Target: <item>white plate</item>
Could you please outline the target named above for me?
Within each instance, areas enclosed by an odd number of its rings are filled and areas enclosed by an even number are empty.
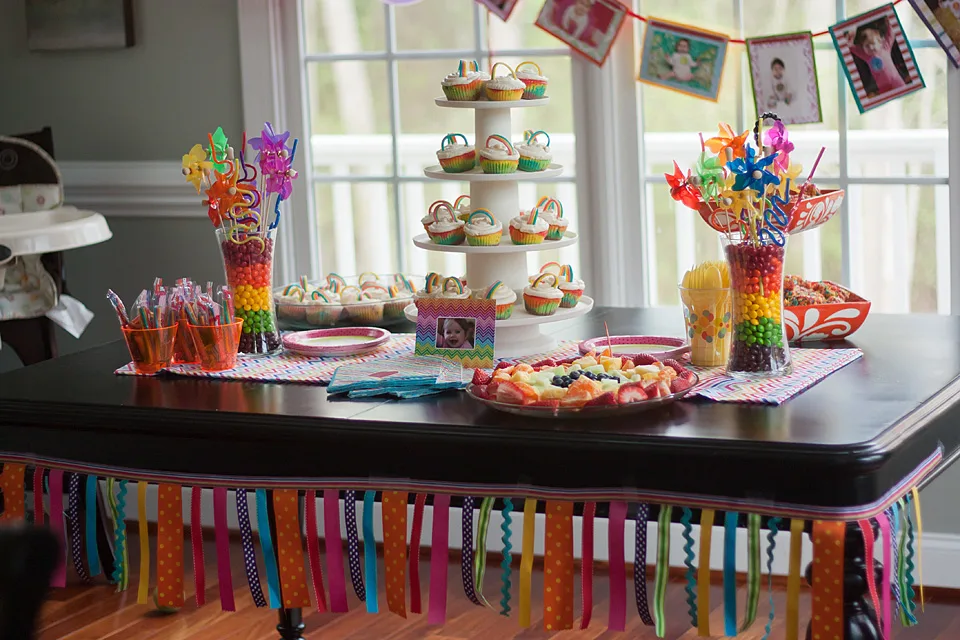
[[[311,357],[339,357],[354,356],[370,352],[387,342],[391,336],[390,332],[380,328],[370,327],[347,327],[343,328],[322,329],[284,334],[283,341],[284,347],[292,352]]]
[[[538,181],[561,176],[563,169],[562,165],[551,163],[547,169],[535,172],[517,171],[504,174],[494,174],[484,173],[479,166],[468,171],[457,173],[447,173],[439,164],[430,166],[424,169],[424,174],[428,177],[441,180],[473,182],[524,181]]]
[[[444,97],[435,98],[435,102],[439,107],[454,108],[461,108],[483,110],[488,110],[518,108],[534,107],[543,106],[550,102],[550,96],[536,99],[524,99],[513,101],[493,101],[484,99],[471,101],[459,101],[449,100]]]
[[[430,251],[472,254],[492,254],[515,253],[535,251],[546,251],[572,245],[578,241],[578,233],[570,231],[566,231],[562,240],[545,240],[541,243],[529,245],[516,245],[510,240],[509,232],[505,231],[498,246],[472,246],[465,243],[458,245],[441,245],[432,242],[427,234],[420,234],[414,237],[413,241],[416,246]]]
[[[585,315],[594,307],[593,298],[583,295],[575,308],[558,308],[554,314],[549,316],[539,316],[530,314],[525,311],[522,300],[519,296],[510,318],[496,321],[497,329],[514,327],[531,326],[561,321]],[[408,319],[414,323],[417,319],[417,310],[415,304],[409,304],[404,311]]]

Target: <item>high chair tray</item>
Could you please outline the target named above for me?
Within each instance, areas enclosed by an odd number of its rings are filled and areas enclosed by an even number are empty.
[[[104,217],[99,213],[83,210],[70,206],[65,206],[50,210],[26,213],[8,214],[0,217],[0,244],[9,248],[14,256],[48,253],[67,250],[100,243],[111,238],[112,234]]]

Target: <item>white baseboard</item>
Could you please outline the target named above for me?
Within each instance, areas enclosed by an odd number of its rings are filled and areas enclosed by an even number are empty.
[[[202,196],[197,194],[194,188],[183,179],[179,162],[58,162],[63,178],[66,204],[99,212],[108,217],[205,217],[206,209],[201,204]]]
[[[940,533],[925,533],[923,540],[923,576],[925,586],[960,589],[960,536]],[[790,530],[777,534],[772,569],[775,576],[787,575],[789,564],[788,555]],[[596,561],[607,561],[609,557],[607,544],[608,520],[597,518],[594,525],[594,557]],[[682,525],[673,522],[671,526],[670,567],[682,567],[684,559]],[[462,546],[461,509],[451,507],[448,547],[459,550]],[[491,514],[487,537],[487,550],[492,551],[502,549],[501,514],[496,512]],[[722,570],[724,537],[722,527],[714,527],[711,543],[711,567],[715,570]],[[737,536],[736,563],[738,571],[746,572],[748,549],[746,532],[740,529]],[[515,553],[519,555],[524,523],[522,511],[512,514],[511,539]],[[628,520],[625,526],[625,559],[630,564],[634,560],[636,523]],[[656,564],[657,524],[649,521],[646,565]],[[432,539],[432,507],[425,508],[421,544],[430,548]],[[212,490],[202,490],[202,509],[205,525],[213,525]],[[150,485],[147,492],[147,520],[155,521],[157,498],[156,486]],[[228,501],[228,525],[233,531],[238,529],[234,492],[230,491]],[[574,554],[580,559],[582,518],[574,516]],[[137,496],[135,490],[128,493],[126,514],[129,520],[135,519],[137,511]],[[374,536],[376,541],[382,542],[380,503],[374,505]],[[812,545],[804,535],[801,567],[805,570],[812,557]],[[185,525],[190,523],[190,490],[185,488],[183,494]],[[766,530],[761,535],[761,561],[766,575]],[[323,538],[323,508],[319,499],[317,509],[319,533]],[[699,527],[694,526],[692,534],[695,554],[699,557]],[[252,491],[248,498],[253,530],[257,529]],[[536,539],[535,554],[539,556],[543,554],[542,532]],[[543,532],[545,516],[537,513],[536,523],[537,531]],[[413,505],[408,505],[408,534],[412,525]],[[361,522],[362,504],[357,502],[357,523]],[[341,535],[345,536],[346,529],[341,509]],[[875,557],[882,559],[878,545]]]

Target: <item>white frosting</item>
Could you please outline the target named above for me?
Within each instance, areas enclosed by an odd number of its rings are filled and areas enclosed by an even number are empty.
[[[324,293],[330,300],[329,302],[322,299],[323,298],[313,299],[305,299],[303,304],[314,305],[321,305],[325,306],[330,305],[337,305],[341,304],[341,302],[338,294],[333,293],[324,291]]]
[[[558,286],[561,290],[568,291],[574,291],[579,290],[581,291],[585,289],[585,284],[583,280],[579,279],[574,279],[573,281],[569,282],[565,280],[561,280]]]
[[[543,298],[554,299],[558,299],[563,297],[563,293],[557,288],[549,285],[546,281],[542,281],[539,285],[535,286],[531,285],[524,288],[524,294]]]
[[[474,210],[468,204],[462,203],[456,207],[454,212],[457,217],[469,215]]]
[[[534,71],[526,68],[515,73],[519,79],[538,80],[544,82],[548,82],[548,77],[538,74]]]
[[[535,223],[531,224],[529,222],[531,215],[521,215],[512,219],[510,223],[511,227],[519,229],[522,233],[542,233],[548,230],[549,225],[547,221],[541,216],[538,217]]]
[[[424,225],[429,225],[433,223],[434,219],[432,214],[428,213],[422,218],[421,219],[421,224]]]
[[[471,72],[476,74],[480,78],[482,82],[488,82],[491,78],[490,74],[484,71],[478,71],[476,72]]]
[[[486,216],[477,215],[472,221],[465,224],[465,234],[473,236],[477,236],[490,234],[498,231],[502,231],[502,225],[498,220],[492,225]]]
[[[569,222],[566,218],[561,218],[557,215],[551,211],[547,212],[541,212],[540,217],[546,220],[549,224],[554,226],[558,226],[564,229],[568,226]]]
[[[369,287],[363,290],[365,294],[366,292],[372,298],[378,300],[386,300],[390,298],[389,292],[385,289],[380,287]]]
[[[519,144],[514,144],[515,148],[521,156],[529,157],[540,160],[552,160],[552,154],[547,146],[542,144],[534,143],[528,144],[523,143]]]
[[[515,302],[517,298],[516,293],[508,287],[501,285],[494,294],[493,298],[497,305],[511,304]],[[486,290],[482,292],[477,292],[476,297],[482,299],[486,299]]]
[[[487,82],[487,88],[495,90],[511,90],[524,89],[526,85],[520,80],[510,75],[505,75],[503,76],[499,76],[488,81]]]
[[[456,289],[451,287],[450,289],[445,289],[438,293],[437,297],[440,297],[450,299],[468,299],[472,294],[471,290],[467,287],[463,287],[463,293],[459,293]]]
[[[437,151],[437,157],[440,159],[451,159],[474,151],[474,146],[457,143],[449,144],[445,147]]]
[[[474,82],[480,79],[478,74],[474,72],[470,72],[465,76],[461,76],[455,72],[446,76],[442,82],[442,86],[455,86],[469,84]]]
[[[513,153],[502,147],[499,146],[495,147],[487,147],[481,150],[480,153],[481,157],[492,160],[511,160],[519,158],[519,153],[515,151]]]
[[[445,233],[464,226],[464,222],[459,220],[442,219],[429,225],[428,230],[433,233]]]

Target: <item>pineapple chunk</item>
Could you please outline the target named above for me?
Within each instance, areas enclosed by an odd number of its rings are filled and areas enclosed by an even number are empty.
[[[602,356],[599,363],[601,364],[606,372],[613,370],[620,369],[623,364],[623,359],[619,357],[610,357]]]
[[[538,390],[540,393],[540,400],[558,400],[563,398],[567,392],[565,388],[550,385],[548,385]]]
[[[636,366],[635,365],[633,361],[629,359],[627,359],[623,361],[621,369],[632,369]]]
[[[620,385],[619,381],[615,380],[605,379],[600,382],[601,386],[601,390],[603,393],[610,392],[617,392]]]
[[[635,373],[642,375],[649,374],[658,375],[661,369],[661,368],[655,365],[639,365],[635,367]]]
[[[510,379],[514,382],[521,382],[528,383],[531,381],[531,377],[529,373],[522,371],[517,370],[513,374]]]
[[[594,366],[598,364],[597,360],[593,357],[589,356],[585,356],[577,360],[576,360],[574,364],[578,364],[585,369],[591,366]]]

